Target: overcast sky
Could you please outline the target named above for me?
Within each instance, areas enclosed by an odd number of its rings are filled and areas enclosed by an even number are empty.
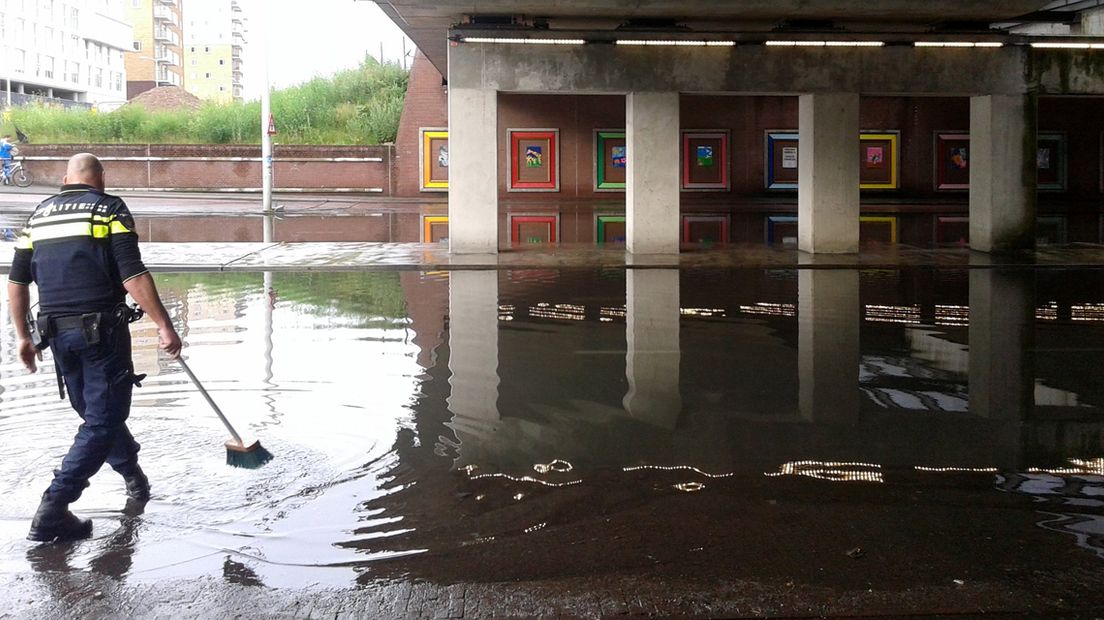
[[[262,89],[261,54],[261,27],[267,22],[268,36],[269,81],[276,88],[302,83],[317,75],[325,76],[339,70],[357,66],[366,53],[379,59],[381,42],[385,59],[401,62],[404,38],[412,60],[414,46],[374,2],[359,0],[312,0],[305,2],[292,2],[268,0],[239,0],[246,20],[246,45],[244,51],[244,93],[246,101],[259,98]],[[265,10],[265,18],[261,20],[259,12]]]

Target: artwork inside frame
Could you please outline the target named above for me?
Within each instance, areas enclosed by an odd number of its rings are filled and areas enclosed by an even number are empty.
[[[448,241],[448,216],[431,216],[427,215],[423,216],[422,239],[422,243],[442,243]]]
[[[935,181],[937,190],[969,190],[969,180],[970,140],[968,131],[935,132]]]
[[[1065,133],[1057,132],[1038,132],[1037,137],[1037,151],[1036,156],[1037,178],[1037,188],[1041,191],[1065,191],[1067,187],[1067,172],[1068,166]]]
[[[419,147],[420,191],[447,191],[449,186],[448,177],[449,157],[448,133],[447,128],[420,128],[421,138]]]
[[[560,183],[559,172],[559,129],[508,129],[507,134],[509,174],[507,191],[558,192]]]
[[[558,235],[558,215],[509,215],[509,224],[511,244],[515,246],[557,243]]]
[[[625,130],[595,130],[595,139],[594,187],[595,191],[625,191],[627,160],[627,148]]]
[[[682,132],[682,190],[728,190],[730,185],[729,164],[729,131],[692,130]]]
[[[899,131],[865,131],[860,134],[859,146],[860,150],[860,189],[899,189]]]
[[[765,135],[765,183],[767,189],[780,190],[795,190],[798,186],[798,130],[766,130]]]
[[[624,215],[595,215],[596,229],[596,242],[600,244],[622,244],[626,243],[626,219]]]

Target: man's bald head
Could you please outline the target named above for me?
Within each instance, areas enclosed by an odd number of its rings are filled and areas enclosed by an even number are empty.
[[[69,159],[63,183],[68,184],[88,184],[100,190],[104,190],[104,169],[98,158],[90,153],[79,153]]]

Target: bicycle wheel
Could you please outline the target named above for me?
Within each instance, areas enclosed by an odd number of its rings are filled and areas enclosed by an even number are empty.
[[[33,175],[24,169],[22,167],[13,174],[13,179],[16,185],[20,187],[29,187],[33,182]]]

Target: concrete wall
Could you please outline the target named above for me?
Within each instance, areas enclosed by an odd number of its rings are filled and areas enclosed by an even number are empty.
[[[995,94],[1022,94],[1035,89],[1051,94],[1104,94],[1104,62],[1095,51],[1037,50],[1014,45],[996,49],[969,49],[915,48],[906,45],[877,48],[797,48],[748,46],[697,48],[597,45],[569,46],[539,46],[488,44],[463,44],[450,48],[450,82],[453,87],[487,88],[505,92],[613,94],[634,91],[675,91],[685,93],[740,93],[744,94],[854,92],[863,94],[943,96]]]
[[[60,184],[68,157],[79,152],[92,152],[103,160],[107,173],[107,183],[110,188],[234,189],[239,188],[259,188],[261,183],[260,147],[245,145],[32,145],[21,149],[28,159],[28,166],[41,184]],[[277,146],[274,150],[274,179],[277,188],[331,189],[336,188],[354,188],[388,196],[393,194],[392,146]]]

